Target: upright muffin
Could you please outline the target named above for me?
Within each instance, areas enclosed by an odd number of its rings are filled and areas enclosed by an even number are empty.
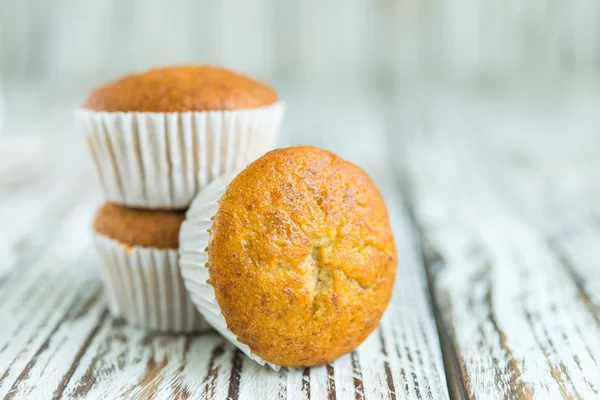
[[[361,169],[329,152],[308,146],[275,150],[255,161],[239,174],[221,178],[210,184],[194,200],[180,231],[180,264],[185,282],[193,300],[209,323],[255,360],[272,366],[301,367],[325,364],[353,350],[375,329],[390,299],[395,278],[397,259],[394,242],[385,204],[373,182]]]
[[[179,229],[185,216],[185,212],[151,211],[127,208],[107,203],[98,210],[94,223],[95,240],[100,256],[101,264],[109,306],[112,314],[123,318],[133,324],[154,330],[176,332],[190,332],[207,330],[209,327],[191,302],[182,280],[178,264]]]
[[[221,68],[199,65],[158,68],[140,73],[129,75],[100,87],[92,92],[76,115],[86,131],[89,145],[106,198],[109,202],[132,207],[162,209],[184,209],[188,207],[194,195],[213,179],[229,171],[242,167],[274,147],[283,114],[283,105],[274,91],[266,85],[243,75]]]

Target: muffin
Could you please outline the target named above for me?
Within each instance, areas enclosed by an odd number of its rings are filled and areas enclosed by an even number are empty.
[[[98,88],[91,93],[75,116],[86,132],[90,150],[107,200],[113,203],[133,207],[155,209],[186,209],[196,193],[212,180],[227,172],[244,166],[274,147],[283,114],[283,105],[272,88],[250,78],[222,68],[198,65],[159,68],[127,76]]]
[[[226,176],[213,182],[197,196],[188,212],[180,233],[180,265],[186,286],[194,302],[209,323],[255,360],[276,367],[306,367],[328,363],[353,350],[376,328],[390,299],[395,278],[397,259],[393,237],[384,201],[371,179],[360,168],[327,151],[309,147],[296,147],[271,151],[251,164],[239,174]]]
[[[93,227],[95,240],[100,256],[101,264],[109,306],[112,314],[136,325],[155,330],[175,332],[193,332],[207,330],[209,326],[195,308],[188,296],[178,266],[178,237],[181,224],[185,216],[185,212],[153,211],[127,208],[107,203],[97,211]]]

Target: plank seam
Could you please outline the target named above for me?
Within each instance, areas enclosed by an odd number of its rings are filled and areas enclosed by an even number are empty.
[[[460,359],[454,342],[442,317],[440,305],[434,292],[434,277],[432,271],[436,262],[444,263],[443,258],[433,249],[428,249],[426,245],[427,241],[425,233],[422,228],[418,223],[414,210],[414,206],[408,196],[400,196],[404,201],[404,206],[410,221],[419,252],[419,256],[422,262],[425,272],[429,295],[436,324],[446,378],[446,382],[448,393],[451,399],[470,399],[468,387],[463,375]],[[400,178],[400,188],[409,188],[408,184],[404,182],[404,179]]]
[[[54,393],[52,398],[54,400],[62,398],[62,395],[72,378],[81,360],[86,353],[94,338],[96,337],[107,318],[109,316],[108,309],[105,309],[100,316],[96,324],[88,336],[80,349],[66,374],[64,375]]]
[[[42,353],[49,348],[50,341],[63,324],[69,317],[80,301],[82,297],[82,292],[80,291],[75,297],[63,315],[43,342],[25,366],[7,393],[7,397],[11,398],[11,393],[16,394],[17,392],[17,388],[20,382],[25,379],[29,372],[33,367]],[[96,293],[93,297],[99,296],[102,288],[98,288]]]
[[[573,280],[579,292],[579,295],[582,301],[590,312],[593,319],[600,325],[600,318],[599,311],[587,292],[583,285],[582,278],[579,276],[569,260],[567,255],[560,249],[560,245],[553,239],[548,239],[548,248]]]

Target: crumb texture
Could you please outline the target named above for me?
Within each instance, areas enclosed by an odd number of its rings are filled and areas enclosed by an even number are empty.
[[[179,245],[179,233],[180,227],[185,217],[185,211],[163,211],[138,209],[123,207],[106,202],[97,212],[94,222],[94,228],[96,232],[127,245],[165,249],[177,249]]]
[[[296,147],[272,151],[250,165],[234,179],[221,199],[212,230],[209,248],[209,264],[210,280],[229,328],[260,357],[275,364],[292,367],[317,365],[329,362],[356,348],[376,327],[389,301],[394,283],[397,261],[394,242],[385,204],[374,183],[361,169],[329,152],[310,147]]]
[[[251,78],[223,68],[199,65],[158,68],[126,76],[98,88],[91,93],[84,104],[85,108],[96,111],[121,112],[176,112],[243,109],[255,108],[272,104],[277,101],[277,95],[270,87]]]

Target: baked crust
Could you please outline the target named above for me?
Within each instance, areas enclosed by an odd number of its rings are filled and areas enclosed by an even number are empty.
[[[98,88],[91,93],[84,104],[85,108],[96,111],[121,112],[175,112],[246,109],[255,108],[272,104],[277,101],[277,95],[270,87],[251,78],[223,68],[201,65],[189,65],[158,68],[139,73],[128,75]]]
[[[326,364],[355,349],[377,326],[390,299],[395,278],[397,259],[393,237],[384,201],[371,179],[358,167],[327,151],[309,147],[297,147],[271,151],[251,164],[232,181],[221,199],[211,232],[211,238],[208,250],[210,282],[214,287],[216,298],[230,330],[255,353],[267,361],[281,366],[298,367]]]
[[[124,207],[109,203],[105,203],[98,211],[95,218],[93,227],[96,232],[129,246],[136,246],[163,249],[179,249],[179,233],[180,227],[185,218],[185,211],[166,211],[137,209]]]

